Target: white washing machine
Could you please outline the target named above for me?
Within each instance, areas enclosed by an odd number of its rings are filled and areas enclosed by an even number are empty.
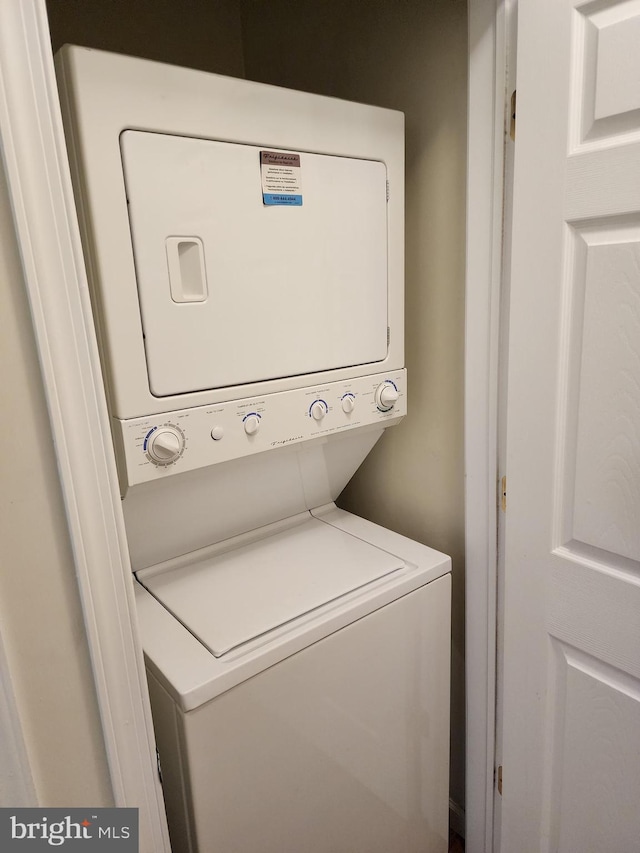
[[[403,326],[403,119],[395,112],[80,48],[65,48],[57,59],[63,109],[107,389],[168,819],[173,850],[203,853],[339,853],[443,853],[447,848],[448,815],[450,562],[447,556],[340,510],[334,501],[385,429],[400,422],[406,413]]]

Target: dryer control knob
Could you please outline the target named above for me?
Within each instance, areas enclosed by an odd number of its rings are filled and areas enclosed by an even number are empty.
[[[151,461],[158,465],[169,465],[180,456],[184,448],[184,436],[177,430],[170,428],[161,428],[152,435],[147,446],[147,451]]]
[[[355,397],[352,393],[348,393],[343,396],[341,401],[342,405],[343,412],[349,414],[354,410],[355,404]]]
[[[326,405],[320,400],[316,400],[310,407],[310,413],[313,419],[317,422],[321,421],[327,413]]]
[[[243,421],[245,433],[250,436],[256,434],[260,427],[260,417],[256,414],[251,414],[246,416]]]
[[[394,406],[398,399],[399,395],[395,385],[389,382],[384,382],[375,390],[375,401],[378,408],[383,411],[390,411]]]

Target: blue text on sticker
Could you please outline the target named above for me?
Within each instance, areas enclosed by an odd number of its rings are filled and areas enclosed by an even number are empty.
[[[263,193],[263,205],[270,205],[302,206],[302,194],[283,194]]]

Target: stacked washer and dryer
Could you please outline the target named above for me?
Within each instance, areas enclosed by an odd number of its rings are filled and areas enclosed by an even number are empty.
[[[450,560],[444,555],[341,510],[333,503],[385,429],[398,423],[406,413],[403,325],[403,116],[396,112],[81,48],[67,47],[57,57],[63,111],[107,391],[172,848],[193,853],[441,853],[447,849],[448,816]]]

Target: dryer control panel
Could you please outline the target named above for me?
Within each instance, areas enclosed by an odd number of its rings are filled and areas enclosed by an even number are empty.
[[[245,456],[372,425],[388,426],[399,421],[406,413],[406,370],[401,370],[388,374],[379,374],[299,389],[116,422],[115,426],[116,444],[126,470],[125,488],[171,475],[205,467]]]

